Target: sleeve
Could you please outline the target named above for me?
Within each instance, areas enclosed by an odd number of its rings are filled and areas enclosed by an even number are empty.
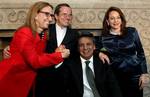
[[[23,58],[27,64],[32,64],[30,65],[34,68],[40,68],[48,66],[51,66],[59,63],[63,61],[63,59],[60,52],[48,54],[46,53],[38,53],[36,49],[37,49],[36,46],[35,42],[34,44],[35,36],[34,38],[30,29],[24,29],[26,30],[21,30],[16,37],[19,38],[15,40],[17,41],[18,39],[18,43],[17,45],[19,46],[17,46],[19,49],[21,53],[21,56],[23,56]]]
[[[95,41],[96,49],[97,51],[101,51],[99,50],[103,47],[102,44],[102,36],[96,36],[94,37]]]
[[[106,65],[105,67],[108,68],[106,69],[106,75],[107,75],[106,84],[104,84],[109,88],[107,88],[109,93],[108,93],[109,97],[122,97],[122,93],[121,93],[120,87],[119,87],[119,84],[115,76],[113,70],[112,70],[111,66],[109,66],[108,64],[103,64]],[[106,67],[107,66],[107,67]]]
[[[94,37],[95,41],[96,49],[95,48],[94,54],[95,54],[97,55],[101,52],[107,55],[108,56],[109,56],[109,52],[107,50],[103,45],[103,43],[102,36],[96,36]]]
[[[137,54],[138,59],[140,62],[141,67],[142,71],[142,73],[147,73],[147,64],[144,52],[141,41],[140,42],[140,38],[136,29],[135,30],[135,43]]]

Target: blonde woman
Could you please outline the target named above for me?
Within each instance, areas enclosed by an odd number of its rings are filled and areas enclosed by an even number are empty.
[[[25,24],[18,29],[15,33],[10,45],[10,49],[11,57],[0,62],[0,97],[27,97],[29,91],[34,82],[34,80],[36,76],[36,69],[55,65],[63,61],[63,57],[64,58],[68,57],[70,53],[68,49],[67,49],[63,46],[58,47],[55,52],[50,54],[46,53],[44,53],[45,49],[44,49],[46,44],[47,38],[47,31],[49,23],[52,22],[53,11],[53,7],[49,3],[40,1],[41,2],[36,2],[29,10]]]

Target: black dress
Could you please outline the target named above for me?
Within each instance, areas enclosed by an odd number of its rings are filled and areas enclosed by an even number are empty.
[[[139,89],[139,78],[141,74],[147,73],[146,59],[145,58],[144,52],[138,33],[136,29],[132,27],[127,27],[126,29],[127,33],[126,35],[121,37],[122,36],[114,35],[110,34],[105,36],[100,37],[96,44],[99,44],[97,45],[100,49],[102,47],[106,49],[109,54],[111,58],[111,65],[117,78],[122,91],[124,97],[143,97],[143,91]]]

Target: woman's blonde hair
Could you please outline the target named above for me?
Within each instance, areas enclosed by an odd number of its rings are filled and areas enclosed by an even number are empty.
[[[45,7],[50,6],[53,10],[53,6],[47,2],[40,1],[38,2],[37,2],[33,5],[31,6],[28,12],[24,26],[27,26],[31,28],[32,30],[33,35],[35,36],[37,28],[37,26],[35,22],[35,18],[38,13]]]

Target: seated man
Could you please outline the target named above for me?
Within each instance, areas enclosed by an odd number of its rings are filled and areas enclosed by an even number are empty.
[[[109,65],[105,63],[105,64],[99,59],[98,55],[93,55],[93,53],[95,49],[95,45],[93,35],[90,33],[82,33],[79,38],[78,41],[78,45],[79,55],[77,58],[71,59],[65,62],[65,64],[67,64],[65,68],[67,68],[65,72],[66,72],[65,78],[66,80],[66,96],[64,97],[122,97],[119,86],[118,86],[117,82]],[[88,60],[88,64],[87,62]]]

